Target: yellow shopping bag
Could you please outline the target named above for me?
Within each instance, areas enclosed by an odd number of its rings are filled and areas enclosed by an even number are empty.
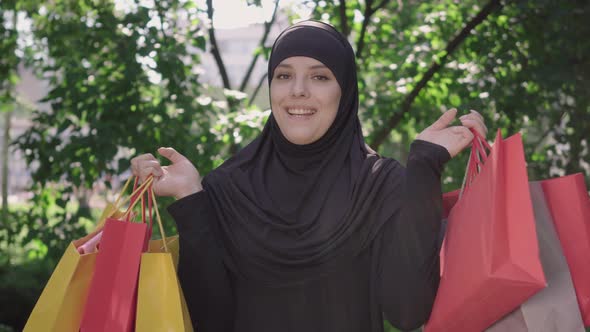
[[[24,329],[25,332],[46,331],[64,332],[71,331],[78,331],[84,305],[88,289],[94,268],[96,253],[92,253],[81,255],[78,252],[73,241],[67,248],[46,285],[31,314]]]
[[[163,331],[194,331],[181,287],[177,278],[176,271],[178,259],[178,236],[170,237],[165,236],[154,195],[152,191],[151,195],[153,200],[162,239],[150,241],[148,252],[143,254],[141,258],[135,331],[152,331],[156,332]]]
[[[166,237],[166,248],[164,245],[164,241],[161,239],[153,240],[149,241],[149,245],[148,252],[153,253],[165,253],[167,252],[171,254],[173,263],[174,265],[174,269],[177,270],[178,263],[179,247],[179,243],[178,234],[170,237]]]
[[[70,243],[53,272],[28,319],[23,331],[28,332],[46,331],[61,332],[78,331],[79,329],[90,283],[93,274],[96,256],[96,252],[80,254],[77,248],[98,234],[103,228],[105,218],[122,215],[124,213],[119,211],[121,194],[114,204],[107,204],[94,231],[84,237]],[[121,193],[125,191],[130,181],[128,181]]]

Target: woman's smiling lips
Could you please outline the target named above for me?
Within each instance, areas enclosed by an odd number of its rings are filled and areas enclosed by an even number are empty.
[[[295,107],[287,107],[286,110],[287,113],[289,118],[294,119],[308,119],[318,111],[315,108],[307,107],[293,106]]]

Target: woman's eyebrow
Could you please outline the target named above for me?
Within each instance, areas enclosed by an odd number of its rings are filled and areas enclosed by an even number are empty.
[[[326,66],[322,64],[317,64],[319,65],[315,65],[308,67],[311,69],[322,69],[327,68]]]

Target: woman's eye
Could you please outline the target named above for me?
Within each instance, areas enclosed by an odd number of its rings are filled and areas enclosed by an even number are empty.
[[[282,74],[277,74],[276,77],[278,79],[287,79],[291,76],[290,75],[281,73]]]
[[[315,75],[313,78],[317,80],[324,81],[329,80],[329,78],[327,76],[323,75]]]

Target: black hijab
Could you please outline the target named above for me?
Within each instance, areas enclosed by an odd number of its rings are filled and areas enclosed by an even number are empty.
[[[274,70],[281,61],[292,56],[306,56],[320,61],[334,73],[342,92],[336,118],[326,134],[312,144],[298,145],[289,142],[283,135],[271,114],[260,136],[229,160],[205,177],[203,183],[220,220],[214,227],[225,253],[225,263],[239,276],[271,286],[277,286],[299,282],[320,276],[343,267],[372,242],[381,227],[394,212],[387,200],[392,189],[390,176],[396,165],[396,161],[381,158],[365,145],[358,116],[358,91],[354,51],[347,40],[330,25],[315,21],[304,21],[289,27],[278,37],[273,46],[268,67],[269,86],[272,81]]]

